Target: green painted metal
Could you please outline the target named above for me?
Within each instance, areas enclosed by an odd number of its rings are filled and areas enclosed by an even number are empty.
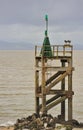
[[[42,50],[41,48],[41,53],[40,54],[45,57],[52,57],[53,55],[52,56],[52,51],[49,39],[48,34],[48,15],[45,15],[46,24],[45,37],[43,43]]]
[[[49,37],[45,37],[44,40],[42,50],[41,52],[42,56],[47,57],[52,57],[53,55],[52,56],[52,51],[49,39]]]
[[[45,15],[46,26],[45,35],[46,37],[48,34],[48,15]]]
[[[45,20],[48,21],[48,15],[45,15]]]

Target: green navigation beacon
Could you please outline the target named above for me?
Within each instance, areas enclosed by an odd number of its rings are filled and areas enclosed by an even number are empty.
[[[49,39],[48,34],[48,15],[45,15],[46,27],[45,33],[45,37],[43,43],[43,45],[41,51],[41,55],[45,57],[52,57],[52,51]]]

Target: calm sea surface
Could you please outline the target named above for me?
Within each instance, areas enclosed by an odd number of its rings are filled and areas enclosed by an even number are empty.
[[[35,100],[34,89],[35,85],[34,76],[35,78],[34,71],[35,70],[34,63],[35,63],[34,58],[34,51],[0,51],[0,124],[5,123],[9,121],[15,122],[17,118],[26,117],[30,115],[35,112]],[[79,122],[83,122],[83,51],[74,51],[73,58],[73,66],[75,67],[75,71],[73,73],[73,88],[74,92],[73,105],[73,118],[79,121]],[[56,115],[58,112],[58,106],[51,111],[49,112],[51,113],[56,116]]]

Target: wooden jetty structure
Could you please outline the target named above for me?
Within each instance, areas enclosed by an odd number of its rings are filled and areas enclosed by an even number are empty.
[[[69,40],[64,42],[64,44],[62,45],[50,45],[49,38],[47,34],[47,23],[46,25],[46,29],[44,42],[42,46],[35,46],[35,109],[37,114],[40,114],[41,111],[44,115],[45,114],[50,110],[57,106],[56,105],[60,104],[60,119],[65,120],[66,116],[65,117],[66,111],[68,114],[68,120],[72,120],[72,101],[74,93],[72,89],[72,71],[74,70],[73,66],[72,68],[73,46],[71,45]],[[66,102],[68,102],[68,110],[66,110]],[[46,19],[46,23],[47,21],[49,19]]]

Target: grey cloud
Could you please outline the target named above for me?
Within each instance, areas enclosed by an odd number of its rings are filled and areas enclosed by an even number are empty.
[[[45,26],[45,22],[44,18],[45,14],[48,14],[49,20],[49,34],[52,33],[53,35],[53,36],[51,35],[53,41],[54,41],[56,37],[58,42],[58,39],[64,40],[64,37],[78,40],[80,40],[81,44],[83,42],[82,38],[83,30],[83,0],[0,0],[0,39],[3,40],[3,39],[13,41],[11,40],[20,41],[24,40],[30,42],[42,40],[42,39],[44,32]],[[81,32],[81,36],[80,34],[79,32]],[[13,30],[16,29],[16,31]],[[2,31],[3,29],[3,33]],[[41,35],[42,33],[42,37]],[[56,36],[55,38],[55,34]]]
[[[40,25],[42,24],[45,13],[48,13],[50,18],[51,24],[62,24],[76,23],[82,23],[83,21],[83,4],[83,0],[61,0],[41,0],[43,1],[37,0],[4,0],[0,0],[0,23],[3,24],[23,23],[26,24]]]

